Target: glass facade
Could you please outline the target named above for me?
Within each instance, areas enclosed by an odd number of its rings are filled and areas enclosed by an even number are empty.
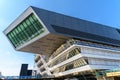
[[[80,58],[74,61],[72,61],[72,62],[57,68],[54,70],[54,73],[64,72],[65,71],[73,69],[84,66],[88,64],[88,59],[82,58]]]
[[[10,32],[7,34],[7,36],[15,48],[18,47],[32,39],[44,32],[44,28],[43,27],[33,13],[31,14],[24,20],[18,25]]]
[[[73,49],[73,50],[68,52],[63,55],[62,54],[59,58],[58,56],[58,59],[57,59],[51,63],[49,67],[52,67],[68,59],[80,53],[81,53],[81,49],[80,48],[77,48]]]
[[[87,46],[100,48],[114,50],[119,50],[120,52],[120,48],[115,46],[114,47],[109,45],[110,46],[103,44],[102,44],[91,42],[81,40],[73,39],[69,39],[71,40],[67,40],[67,42],[63,44],[51,55],[50,59],[52,59],[65,50],[72,45],[76,44],[79,45]],[[117,29],[119,33],[120,33],[120,30],[118,29]]]

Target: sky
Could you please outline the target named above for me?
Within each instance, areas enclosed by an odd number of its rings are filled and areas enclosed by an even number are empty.
[[[29,69],[32,69],[34,65],[34,54],[30,53],[28,53],[16,51],[14,49],[7,39],[3,32],[8,26],[11,23],[27,8],[30,6],[34,6],[52,11],[75,17],[86,20],[102,24],[117,28],[120,28],[120,0],[0,0],[0,70],[4,76],[18,76],[20,71],[20,68],[22,63],[25,63],[29,64]]]

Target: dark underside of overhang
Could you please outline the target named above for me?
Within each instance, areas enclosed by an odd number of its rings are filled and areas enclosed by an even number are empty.
[[[49,34],[47,35],[42,38],[41,38],[38,40],[24,47],[19,50],[20,51],[28,52],[37,54],[50,55],[52,54],[50,53],[53,53],[61,44],[65,43],[66,39],[67,40],[71,38],[62,36],[59,35]]]

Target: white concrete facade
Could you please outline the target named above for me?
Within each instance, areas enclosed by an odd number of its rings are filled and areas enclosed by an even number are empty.
[[[72,44],[63,51],[57,55],[53,58],[49,57],[50,58],[48,62],[45,63],[41,60],[39,61],[38,61],[37,65],[41,61],[44,63],[46,64],[46,66],[42,65],[40,65],[42,66],[38,68],[40,69],[42,67],[46,68],[46,70],[42,72],[41,73],[40,71],[41,75],[46,74],[50,76],[48,73],[48,71],[51,72],[52,77],[54,74],[54,77],[58,77],[67,75],[76,73],[80,72],[89,71],[106,70],[109,69],[118,68],[120,65],[120,52],[119,48],[100,44],[89,42],[87,42],[83,41],[87,44],[90,44],[88,45],[82,45],[78,44],[83,42],[82,41],[76,40],[72,40],[74,39],[70,40],[73,41],[73,44]],[[60,71],[60,68],[65,66],[65,67],[69,64],[74,63],[75,60],[82,59],[82,58],[87,60],[87,64],[86,64],[82,66],[77,67],[72,69]],[[65,60],[60,62],[60,61],[56,64],[52,66],[50,66],[54,61],[64,58],[66,55],[67,57],[68,52],[72,51],[73,50],[77,48],[80,49],[80,53],[77,54],[69,58],[70,59],[65,59]],[[96,45],[99,47],[93,47],[89,45]],[[107,48],[103,48],[103,46],[105,47]],[[79,63],[79,65],[81,64],[83,63]],[[55,70],[59,69],[58,70],[58,71]],[[119,50],[116,50],[117,49]],[[42,56],[41,57],[42,59]]]

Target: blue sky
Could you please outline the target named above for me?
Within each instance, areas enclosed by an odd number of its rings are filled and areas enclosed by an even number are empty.
[[[99,23],[110,26],[118,28],[120,28],[120,0],[0,0],[0,71],[2,71],[2,74],[5,75],[19,75],[19,74],[21,63],[28,63],[30,69],[33,68],[34,62],[34,55],[32,54],[21,52],[15,51],[12,47],[3,33],[4,29],[8,27],[8,25],[14,21],[23,11],[31,5],[34,6],[45,9],[53,11],[64,14],[82,19]]]

